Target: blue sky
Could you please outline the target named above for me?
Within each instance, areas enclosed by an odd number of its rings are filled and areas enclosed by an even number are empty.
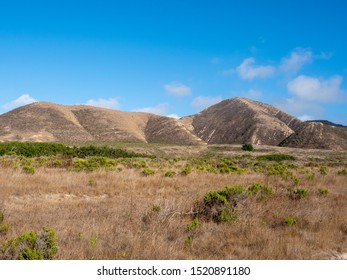
[[[302,1],[248,1],[244,0],[184,1],[160,0],[134,1],[64,1],[15,1],[1,1],[0,8],[0,113],[34,101],[47,101],[65,105],[86,104],[128,111],[147,111],[163,115],[182,116],[193,114],[221,100],[238,96],[246,97],[274,105],[301,119],[326,119],[347,125],[347,16],[347,2],[340,0]]]

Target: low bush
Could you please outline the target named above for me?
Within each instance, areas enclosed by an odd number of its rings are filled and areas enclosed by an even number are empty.
[[[318,193],[322,196],[327,196],[329,191],[328,190],[328,189],[319,188],[318,191]]]
[[[243,143],[242,150],[247,151],[253,151],[254,149],[253,145],[248,143],[244,144]]]
[[[169,170],[165,172],[164,176],[167,177],[173,177],[177,174],[174,172],[175,171]]]
[[[24,165],[22,168],[25,173],[30,174],[34,174],[36,171],[35,167],[28,165]]]
[[[192,220],[191,223],[188,224],[186,228],[188,232],[194,231],[197,230],[198,226],[199,228],[199,222],[198,218],[196,218]]]
[[[231,222],[236,219],[236,208],[237,204],[245,198],[244,193],[243,195],[244,189],[242,186],[226,186],[224,189],[216,191],[211,191],[205,194],[203,200],[203,208],[201,212],[202,216],[208,219],[212,219],[215,222],[220,223]]]
[[[115,149],[107,146],[99,147],[91,145],[87,146],[77,147],[69,147],[59,143],[51,143],[15,142],[10,142],[8,143],[0,143],[0,156],[13,154],[14,155],[29,157],[49,156],[56,155],[67,155],[82,158],[96,156],[98,157],[121,158],[148,157],[153,158],[154,156],[150,155],[131,152],[123,149]]]
[[[289,217],[284,218],[283,221],[284,224],[290,226],[297,224],[297,220],[293,217],[291,216],[287,216]]]
[[[146,176],[150,176],[155,174],[155,171],[151,169],[147,168],[144,168],[142,172],[143,175]]]
[[[265,155],[257,156],[256,159],[261,160],[274,161],[278,162],[286,160],[295,160],[296,158],[294,156],[285,154],[267,154],[269,155]]]
[[[328,168],[325,166],[321,166],[319,170],[320,174],[323,175],[327,175],[328,173]]]
[[[0,259],[11,260],[48,260],[53,259],[54,255],[57,253],[58,249],[56,241],[57,239],[54,229],[46,228],[45,227],[38,233],[33,231],[24,233],[20,235],[15,238],[8,241],[0,247]]]
[[[296,189],[290,190],[290,197],[293,199],[302,199],[306,197],[307,197],[308,193],[309,192],[305,189],[303,188],[298,188]]]
[[[191,164],[186,164],[185,168],[182,169],[180,173],[181,175],[185,176],[189,175],[192,171],[192,167]]]
[[[273,190],[272,187],[258,183],[254,182],[248,189],[247,193],[249,194],[247,195],[254,195],[258,193],[260,193],[261,197],[271,196],[273,194]]]

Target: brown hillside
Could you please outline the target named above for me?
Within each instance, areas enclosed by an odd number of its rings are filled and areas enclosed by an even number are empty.
[[[347,150],[347,127],[339,126],[334,126],[322,123],[323,122],[307,122],[299,129],[292,135],[283,141],[280,146],[294,147],[305,148],[325,149],[340,150]]]
[[[185,128],[178,120],[166,117],[153,115],[148,113],[124,112],[114,110],[82,105],[76,106],[65,106],[42,102],[38,102],[25,106],[21,107],[0,116],[0,141],[61,141],[66,142],[105,141],[166,143],[177,144],[190,144],[199,142],[199,139]]]
[[[83,105],[73,106],[65,106],[44,102],[39,102],[18,108],[7,113],[0,115],[0,141],[43,141],[84,142],[91,141],[138,142],[177,144],[185,145],[206,143],[213,144],[236,144],[249,143],[265,145],[323,149],[347,150],[347,128],[327,122],[303,122],[270,105],[244,98],[235,98],[225,100],[197,114],[179,119],[175,119],[148,113],[134,112],[126,112]]]
[[[196,135],[208,143],[218,144],[227,143],[247,143],[273,145],[277,145],[295,132],[294,130],[301,126],[301,121],[272,106],[258,102],[243,98],[233,98],[221,102],[204,110],[196,115],[190,117],[184,121],[191,125]]]
[[[18,108],[2,115],[0,115],[0,140],[5,141],[88,141],[92,141],[94,138],[81,125],[74,114],[70,111],[68,107],[44,102],[39,102]]]

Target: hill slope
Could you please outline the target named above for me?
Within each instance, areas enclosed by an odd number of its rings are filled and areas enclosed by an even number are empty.
[[[44,102],[39,102],[21,107],[4,114],[0,115],[0,141],[54,141],[69,142],[110,141],[161,143],[190,145],[202,143],[217,144],[239,144],[246,143],[307,148],[340,149],[347,149],[347,127],[335,125],[326,121],[304,122],[270,105],[244,98],[234,98],[225,100],[204,110],[197,114],[179,119],[175,119],[148,113],[134,112],[126,112],[83,105],[75,106],[65,106]]]
[[[292,134],[303,125],[301,121],[272,106],[262,103],[243,98],[233,98],[221,102],[204,110],[196,115],[185,118],[186,125],[191,125],[192,130],[200,138],[208,143],[214,144],[237,143],[247,143],[273,145],[277,145]]]
[[[179,120],[147,113],[135,113],[125,112],[82,105],[78,106],[65,106],[42,102],[38,102],[25,106],[21,107],[0,116],[0,141],[57,141],[70,142],[103,141],[150,142],[181,144],[194,144],[201,141],[198,138],[182,126]]]

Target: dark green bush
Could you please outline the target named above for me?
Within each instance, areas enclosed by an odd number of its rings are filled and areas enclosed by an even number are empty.
[[[267,154],[269,155],[265,155],[257,156],[256,159],[261,160],[274,161],[281,162],[279,161],[290,160],[295,160],[296,158],[294,156],[285,154]]]
[[[242,149],[242,150],[247,151],[253,151],[254,149],[253,145],[249,143],[245,143],[247,144],[243,144]]]
[[[75,157],[83,158],[87,157],[98,156],[112,158],[122,158],[145,157],[149,157],[153,158],[153,156],[149,155],[131,152],[123,149],[115,149],[107,146],[99,147],[91,145],[87,146],[77,147],[69,147],[59,143],[48,143],[18,142],[11,142],[7,143],[0,143],[0,156],[5,155],[9,155],[14,154],[19,156],[32,157],[46,156],[59,155],[67,155]]]

